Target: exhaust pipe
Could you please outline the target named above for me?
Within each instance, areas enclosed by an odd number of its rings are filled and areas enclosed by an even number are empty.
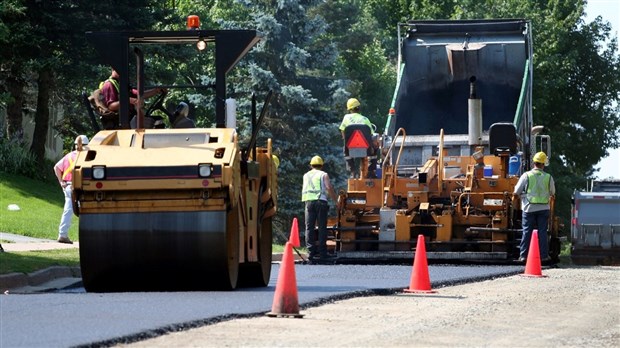
[[[471,75],[470,82],[470,95],[468,101],[468,145],[480,145],[482,142],[482,100],[477,98],[476,91],[476,84],[475,86],[476,77]]]

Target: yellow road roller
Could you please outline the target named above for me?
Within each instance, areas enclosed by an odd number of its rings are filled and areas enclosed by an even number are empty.
[[[120,73],[120,110],[112,125],[98,132],[87,146],[82,146],[75,163],[73,179],[73,196],[74,210],[79,219],[80,264],[84,287],[88,292],[232,290],[239,286],[258,287],[268,285],[271,269],[272,221],[277,205],[277,161],[273,160],[271,139],[267,139],[264,146],[256,146],[257,136],[271,96],[270,92],[260,113],[256,112],[255,99],[252,115],[252,137],[241,142],[234,126],[230,124],[232,114],[226,96],[225,74],[260,40],[255,30],[206,30],[191,28],[185,31],[137,32],[88,32],[87,37],[107,63]],[[200,41],[215,47],[215,83],[207,88],[215,91],[216,128],[152,128],[153,122],[146,122],[142,110],[137,110],[135,128],[131,128],[129,97],[130,58],[135,58],[138,99],[142,99],[145,87],[142,45],[187,44],[196,46]]]

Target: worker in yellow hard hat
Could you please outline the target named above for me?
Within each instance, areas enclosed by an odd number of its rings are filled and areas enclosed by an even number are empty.
[[[521,176],[515,187],[514,192],[515,196],[520,196],[521,200],[523,233],[520,245],[520,254],[519,261],[523,262],[527,260],[532,234],[535,228],[538,230],[538,234],[540,257],[541,261],[549,258],[548,249],[548,239],[547,235],[548,227],[548,221],[550,214],[550,202],[553,198],[555,194],[555,187],[553,177],[544,171],[545,163],[547,163],[547,155],[543,152],[537,152],[533,158],[534,168]]]
[[[310,162],[311,170],[306,173],[303,177],[302,196],[302,202],[305,202],[305,238],[306,244],[309,254],[309,262],[314,263],[329,260],[326,243],[327,237],[327,216],[329,208],[328,201],[328,196],[335,202],[337,202],[337,196],[327,173],[322,170],[324,163],[323,159],[319,156],[313,156]],[[318,225],[318,245],[316,245],[317,235],[315,231],[315,225]]]
[[[339,128],[341,132],[343,140],[345,140],[345,131],[348,126],[364,124],[368,126],[372,135],[375,132],[376,128],[367,117],[363,116],[360,112],[360,103],[358,99],[354,98],[349,98],[346,104],[347,109],[347,113],[344,117]],[[355,169],[360,168],[361,164],[356,165],[356,159],[347,155],[346,142],[344,148],[346,167],[349,174],[350,178],[356,178],[359,171]],[[372,156],[368,168],[367,178],[376,178],[375,170],[377,162],[376,160],[376,156]],[[372,153],[376,153],[375,142],[371,140]]]

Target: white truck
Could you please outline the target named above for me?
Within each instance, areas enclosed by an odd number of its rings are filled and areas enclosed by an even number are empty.
[[[620,180],[607,180],[603,181],[594,181],[590,191],[575,191],[572,200],[571,236],[572,244],[571,258],[574,264],[593,264],[620,265]]]

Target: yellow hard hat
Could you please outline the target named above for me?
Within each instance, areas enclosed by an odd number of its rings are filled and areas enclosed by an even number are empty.
[[[278,168],[280,163],[280,162],[279,158],[275,155],[272,155],[272,161],[275,165],[277,169]]]
[[[539,152],[535,154],[533,158],[533,161],[537,163],[542,163],[542,164],[546,163],[547,159],[547,155],[543,152]]]
[[[317,155],[312,158],[310,162],[310,165],[320,165],[322,166],[324,164],[323,159],[319,156]]]
[[[347,110],[351,110],[355,108],[360,106],[360,101],[355,98],[350,98],[347,102]]]

